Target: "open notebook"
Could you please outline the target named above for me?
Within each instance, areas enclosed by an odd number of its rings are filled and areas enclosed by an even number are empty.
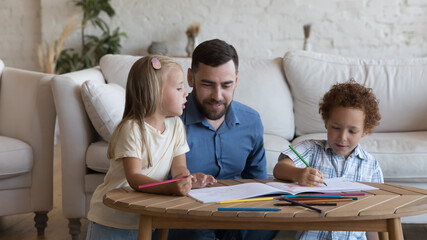
[[[324,193],[339,192],[345,192],[369,190],[375,190],[377,188],[343,178],[334,178],[330,179],[325,179],[327,186],[323,185],[311,187],[306,187],[300,186],[294,183],[273,182],[265,183],[256,182],[254,183],[246,183],[228,186],[216,187],[211,187],[191,190],[189,193],[190,196],[199,201],[204,203],[217,202],[231,200],[243,199],[262,196],[264,195],[285,194],[296,194],[308,192]]]

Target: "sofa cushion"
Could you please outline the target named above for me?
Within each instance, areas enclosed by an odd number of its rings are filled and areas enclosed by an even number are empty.
[[[251,107],[259,112],[264,128],[264,133],[279,136],[290,141],[294,137],[295,129],[293,106],[291,94],[284,77],[282,66],[282,59],[277,58],[275,59],[240,59],[238,86],[235,91],[234,99]]]
[[[423,132],[412,132],[390,133],[374,133],[366,136],[361,139],[360,143],[364,150],[372,154],[379,161],[386,182],[427,182],[427,163],[425,159],[427,159],[427,131]],[[292,145],[307,139],[326,139],[326,133],[321,133],[317,134],[310,134],[298,137],[292,143]]]
[[[427,87],[427,58],[395,59],[373,60],[335,56],[326,54],[302,51],[291,51],[284,56],[283,65],[286,77],[291,89],[294,102],[296,129],[297,136],[313,133],[325,132],[324,124],[318,111],[318,105],[320,100],[333,84],[346,81],[353,78],[358,82],[372,89],[379,100],[379,106],[382,117],[380,125],[376,128],[376,132],[402,132],[427,130],[427,95],[425,91]]]
[[[86,164],[88,168],[93,170],[97,172],[105,173],[108,171],[110,163],[108,158],[107,157],[108,143],[104,141],[100,141],[92,143],[91,143],[86,152]]]
[[[30,172],[33,166],[33,155],[31,146],[24,142],[17,139],[7,137],[3,136],[0,136],[0,179],[4,179],[18,176]]]
[[[266,161],[267,173],[269,177],[273,177],[273,171],[274,167],[276,164],[279,156],[282,151],[286,149],[289,145],[289,141],[283,138],[276,135],[270,134],[264,134],[264,140],[265,154],[267,162]]]
[[[125,89],[118,85],[113,83],[108,84],[92,81],[87,81],[82,84],[81,93],[84,105],[87,113],[94,127],[98,133],[105,141],[109,142],[115,128],[121,120],[123,115],[125,104]]]

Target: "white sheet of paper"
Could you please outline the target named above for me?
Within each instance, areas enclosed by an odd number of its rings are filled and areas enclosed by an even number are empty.
[[[251,183],[246,183],[228,186],[216,187],[211,187],[191,190],[188,195],[204,203],[251,198],[254,197],[259,197],[264,195],[279,194],[296,194],[306,192],[328,193],[333,192],[345,192],[369,190],[375,190],[377,188],[343,178],[333,178],[331,179],[325,179],[325,181],[328,186],[322,185],[311,187],[304,187],[294,183],[270,182],[266,184],[257,182]]]

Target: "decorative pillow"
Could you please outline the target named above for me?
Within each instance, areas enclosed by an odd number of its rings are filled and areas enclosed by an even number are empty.
[[[318,111],[320,100],[333,84],[347,81],[352,78],[367,87],[372,89],[379,101],[379,107],[381,115],[380,125],[374,130],[378,132],[396,132],[425,131],[427,127],[427,112],[422,110],[427,108],[427,95],[425,91],[427,87],[427,58],[419,58],[397,59],[393,58],[379,59],[366,59],[338,56],[321,53],[302,51],[291,51],[284,56],[283,63],[284,71],[292,93],[294,107],[296,132],[297,136],[309,134],[326,132],[323,121]]]
[[[113,83],[107,84],[88,80],[82,84],[81,93],[84,105],[87,113],[95,129],[98,133],[105,141],[109,142],[115,128],[121,120],[123,115],[125,104],[125,88]]]

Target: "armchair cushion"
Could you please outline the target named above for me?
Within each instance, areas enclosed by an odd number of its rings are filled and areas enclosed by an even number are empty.
[[[32,148],[26,143],[22,141],[16,139],[3,136],[0,136],[0,179],[4,179],[13,177],[24,174],[30,172],[33,166],[33,157]]]
[[[105,141],[109,142],[115,128],[122,118],[125,104],[125,89],[118,85],[113,83],[108,84],[92,81],[87,81],[82,84],[81,93],[84,105],[87,113],[95,129],[98,133]]]
[[[108,143],[104,141],[100,141],[92,143],[91,143],[87,150],[86,155],[86,164],[88,168],[93,170],[97,172],[106,173],[107,173],[110,163],[106,153],[107,153],[108,147]]]

